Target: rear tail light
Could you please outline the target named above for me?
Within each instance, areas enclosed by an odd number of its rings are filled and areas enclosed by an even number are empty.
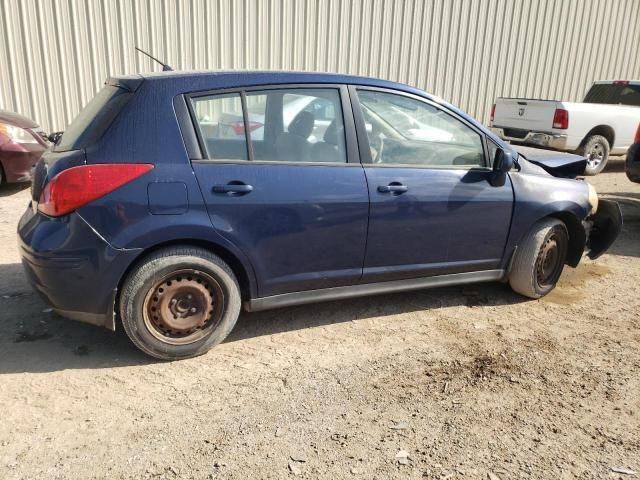
[[[639,124],[635,134],[633,143],[636,144],[636,143],[640,143],[640,124]]]
[[[613,81],[613,85],[620,85],[624,86],[629,85],[629,81],[627,80],[615,80],[617,81]]]
[[[231,127],[236,135],[243,135],[245,131],[244,126],[244,122],[239,121],[241,122],[233,122],[231,123]],[[263,124],[259,122],[251,121],[249,123],[249,132],[251,132],[263,126]]]
[[[495,115],[496,104],[493,104],[491,109],[490,116],[490,122],[493,123]]]
[[[155,167],[150,164],[96,164],[73,167],[63,171],[50,180],[41,192],[38,205],[39,211],[47,215],[55,217],[64,215],[83,206],[92,201],[109,193],[146,173]]]
[[[562,109],[556,109],[553,120],[553,128],[558,129],[567,129],[569,125],[569,111]]]

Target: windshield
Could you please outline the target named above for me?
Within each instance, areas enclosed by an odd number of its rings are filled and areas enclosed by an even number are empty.
[[[55,147],[53,151],[64,151],[81,149],[99,140],[103,134],[122,109],[131,96],[131,92],[115,86],[107,85],[97,93],[94,97],[74,119],[64,132],[61,138]]]
[[[617,104],[633,106],[640,106],[640,85],[632,85],[620,83],[618,84],[594,84],[585,96],[584,103],[607,104]]]

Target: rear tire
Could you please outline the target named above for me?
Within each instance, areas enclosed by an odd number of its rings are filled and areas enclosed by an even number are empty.
[[[609,141],[604,137],[599,135],[593,135],[584,140],[576,151],[576,154],[587,157],[587,165],[583,175],[592,176],[599,174],[605,167],[609,158],[610,148]]]
[[[554,288],[564,268],[568,247],[568,232],[563,222],[554,218],[547,218],[535,224],[516,251],[515,256],[509,276],[509,282],[512,289],[516,292],[527,297],[537,299],[547,294]]]
[[[240,313],[241,297],[237,280],[232,270],[222,259],[205,249],[195,247],[177,246],[159,250],[147,257],[130,272],[125,280],[120,297],[120,315],[125,332],[134,344],[146,354],[162,360],[173,360],[189,358],[203,354],[224,340],[234,327]]]

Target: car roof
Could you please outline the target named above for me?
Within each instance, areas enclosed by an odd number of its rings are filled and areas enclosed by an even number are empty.
[[[393,89],[428,97],[433,100],[442,102],[442,100],[425,92],[410,86],[390,81],[370,77],[321,72],[279,71],[271,71],[220,70],[216,71],[173,71],[153,72],[111,77],[106,82],[110,84],[124,86],[134,91],[141,83],[162,84],[164,88],[182,93],[231,88],[239,88],[253,86],[263,86],[284,84],[350,84]]]
[[[307,84],[343,84],[385,88],[408,93],[431,100],[453,111],[482,130],[498,144],[503,148],[509,149],[506,143],[472,117],[444,100],[419,89],[404,84],[370,77],[341,74],[336,73],[300,71],[271,71],[220,70],[216,71],[166,71],[136,74],[109,78],[106,83],[112,85],[116,85],[134,91],[143,86],[152,88],[157,87],[162,91],[163,95],[172,98],[177,95],[220,90],[284,84],[296,85]]]

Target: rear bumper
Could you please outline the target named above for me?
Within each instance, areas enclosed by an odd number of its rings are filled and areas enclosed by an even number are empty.
[[[139,250],[116,250],[95,233],[77,213],[72,214],[59,219],[53,219],[34,212],[29,208],[20,221],[18,228],[19,248],[27,278],[33,287],[54,310],[64,317],[109,328],[115,330],[114,305],[119,282],[126,269]]]
[[[629,149],[626,154],[625,166],[625,170],[626,174],[630,181],[640,183],[640,142],[632,145]]]
[[[525,145],[538,146],[560,150],[566,150],[567,140],[567,135],[533,131],[529,131],[522,137],[509,136],[505,134],[505,129],[500,127],[491,127],[491,130],[497,135],[504,140],[507,140],[511,142]]]
[[[610,200],[599,199],[597,213],[587,218],[584,223],[587,234],[587,256],[592,259],[598,258],[610,248],[618,236],[621,230],[623,222],[622,214],[618,203]]]

